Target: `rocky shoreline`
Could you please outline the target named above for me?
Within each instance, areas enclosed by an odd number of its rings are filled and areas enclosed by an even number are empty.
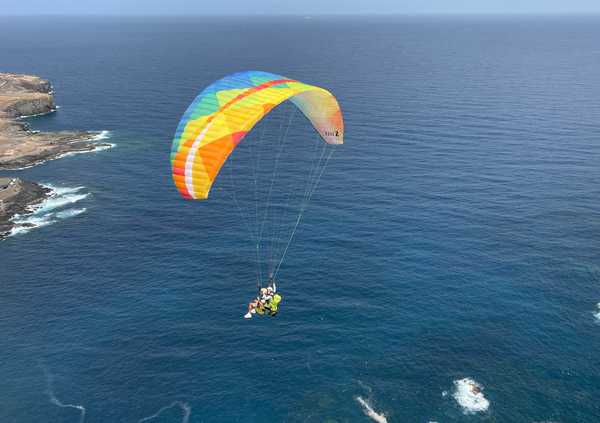
[[[86,143],[80,141],[88,141],[96,139],[100,134],[83,131],[40,133],[31,133],[27,126],[22,130],[27,132],[32,140],[35,138],[45,138],[38,141],[36,146],[26,145],[13,145],[5,151],[13,150],[14,154],[10,155],[0,156],[0,170],[10,170],[21,169],[37,165],[46,161],[58,158],[66,153],[92,151],[100,147],[110,147],[112,144],[100,143]],[[16,122],[10,129],[15,130],[18,124],[28,125],[23,122]],[[26,154],[18,154],[23,152],[26,148]],[[0,133],[4,129],[0,126]]]
[[[70,152],[91,151],[99,147],[111,146],[108,144],[84,142],[96,139],[99,134],[85,131],[40,133],[31,131],[27,123],[19,121],[18,118],[49,113],[57,110],[51,93],[51,87],[49,81],[35,76],[21,75],[13,75],[0,73],[0,170],[18,169],[33,166],[39,163],[56,158]]]
[[[0,178],[0,239],[8,236],[15,227],[24,226],[28,224],[18,224],[11,220],[17,215],[21,215],[31,213],[34,211],[32,207],[44,201],[51,194],[51,189],[21,178]]]
[[[51,94],[51,87],[49,81],[35,76],[0,73],[0,170],[22,169],[63,156],[67,153],[91,151],[101,147],[111,147],[111,144],[85,141],[97,140],[102,134],[85,131],[38,132],[30,131],[28,123],[17,120],[22,117],[51,113],[57,109]],[[32,213],[31,206],[40,203],[47,198],[51,190],[33,182],[18,178],[0,178],[0,189],[0,239],[8,235],[16,225],[11,219],[18,214]]]

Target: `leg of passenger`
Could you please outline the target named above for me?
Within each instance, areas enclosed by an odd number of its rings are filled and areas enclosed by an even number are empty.
[[[253,303],[249,303],[248,313],[245,315],[243,316],[246,318],[251,318],[252,316],[251,310],[252,312],[253,310]]]

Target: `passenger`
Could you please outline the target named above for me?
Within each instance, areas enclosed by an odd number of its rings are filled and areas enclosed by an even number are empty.
[[[253,302],[249,303],[248,312],[244,317],[247,318],[251,318],[252,314],[256,314],[258,309],[258,314],[267,314],[273,316],[277,314],[277,304],[280,300],[274,301],[276,289],[276,285],[272,281],[272,286],[270,285],[266,288],[261,288],[260,290],[261,296],[256,298]]]
[[[244,317],[247,318],[251,318],[253,313],[254,315],[256,312],[256,308],[259,308],[263,313],[259,313],[263,315],[264,311],[265,310],[264,303],[264,302],[260,300],[266,297],[267,297],[267,289],[265,288],[261,288],[260,290],[261,296],[256,298],[253,302],[249,303],[248,312]]]

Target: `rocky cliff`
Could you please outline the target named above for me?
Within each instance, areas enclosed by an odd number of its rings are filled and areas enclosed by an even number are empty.
[[[0,178],[0,216],[0,239],[8,235],[16,225],[11,219],[17,214],[21,215],[33,212],[27,209],[29,206],[38,204],[48,197],[50,189],[30,181],[18,178],[14,179],[8,178]]]
[[[46,93],[50,93],[51,89],[51,86],[49,81],[45,79],[38,78],[34,79],[27,79],[23,78],[18,81],[18,86],[23,88],[27,92]]]
[[[57,109],[52,96],[47,94],[41,94],[31,98],[16,99],[13,101],[8,103],[4,108],[4,117],[9,118],[18,118],[24,116],[29,116],[49,113]]]
[[[51,86],[48,80],[40,78],[36,76],[28,75],[15,75],[4,73],[0,73],[0,94],[11,95],[22,93],[50,93],[51,89]]]
[[[35,76],[0,73],[0,170],[29,167],[39,163],[59,157],[69,152],[91,151],[100,147],[110,147],[110,144],[80,142],[93,140],[99,134],[82,131],[69,131],[40,133],[36,131],[30,131],[28,123],[16,120],[20,117],[44,114],[57,110],[53,98],[50,94],[51,87],[48,81]]]

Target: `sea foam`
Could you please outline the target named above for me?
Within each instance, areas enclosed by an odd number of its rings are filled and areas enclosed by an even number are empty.
[[[108,145],[99,146],[91,150],[76,151],[68,152],[56,157],[56,158],[60,158],[76,154],[95,152],[103,151],[104,150],[115,147],[117,145],[114,143],[103,143]],[[110,138],[112,134],[108,131],[100,131],[93,137],[86,142],[94,141],[98,141]],[[94,131],[89,131],[92,132]]]
[[[479,412],[486,411],[490,404],[488,400],[484,398],[482,393],[483,387],[472,379],[468,378],[454,381],[454,391],[451,395],[463,409],[466,414],[472,414]],[[448,392],[444,392],[443,395],[448,395]]]
[[[57,159],[65,157],[76,154],[96,152],[102,151],[111,148],[116,147],[116,143],[104,143],[105,145],[96,147],[92,150],[88,150],[68,152],[46,160],[37,161],[27,166],[21,168],[11,169],[14,170],[24,170],[44,163],[48,161]],[[112,134],[108,131],[100,131],[93,137],[85,141],[88,142],[93,141],[97,141],[109,138]],[[88,132],[94,133],[92,130]],[[79,142],[78,140],[73,142]]]
[[[20,120],[25,118],[29,118],[44,115],[56,112],[56,110],[61,106],[56,106],[56,109],[52,110],[51,111],[38,114],[31,115],[25,116],[21,116],[17,119]]]
[[[599,310],[598,312],[593,315],[596,317],[599,321],[600,319],[600,312]],[[600,303],[598,303],[597,306],[600,311],[600,309]]]
[[[73,151],[62,154],[50,160],[71,156],[77,154],[90,153],[97,152],[111,148],[112,148],[116,146],[116,144],[108,144],[110,145],[96,147],[92,150],[87,150]],[[36,164],[40,164],[44,162],[39,162]],[[21,169],[16,169],[19,170]]]
[[[108,138],[112,135],[109,131],[104,130],[97,133],[92,139],[93,140],[100,140]],[[90,131],[88,132],[95,133],[95,131],[94,131]]]
[[[81,414],[80,413],[80,418],[79,423],[83,423],[85,418],[85,413],[86,411],[84,407],[79,405],[64,404],[59,401],[51,390],[47,390],[46,393],[49,396],[52,403],[62,408],[74,408],[79,410]]]
[[[87,210],[86,208],[72,208],[71,205],[89,196],[91,193],[79,193],[85,187],[77,187],[73,188],[46,186],[52,190],[49,197],[40,204],[26,207],[33,214],[17,215],[11,220],[18,225],[11,231],[10,236],[26,233],[33,228],[46,226],[59,220],[68,218],[79,215]]]
[[[182,423],[188,423],[191,412],[191,407],[186,403],[180,401],[176,401],[170,405],[162,408],[156,413],[151,416],[145,417],[138,421],[138,423],[146,421],[151,420],[159,416],[162,412],[167,410],[176,406],[180,407],[184,413]]]
[[[51,403],[52,403],[62,408],[72,408],[76,409],[80,411],[80,418],[79,423],[83,423],[85,418],[86,411],[84,407],[80,405],[64,404],[55,397],[52,387],[53,383],[53,377],[45,365],[41,365],[42,370],[46,378],[47,386],[45,393],[49,396]]]
[[[379,423],[387,423],[387,419],[386,418],[383,414],[379,414],[375,412],[372,408],[362,397],[358,396],[357,395],[356,400],[363,406],[364,410],[363,410],[366,415],[375,421]]]

